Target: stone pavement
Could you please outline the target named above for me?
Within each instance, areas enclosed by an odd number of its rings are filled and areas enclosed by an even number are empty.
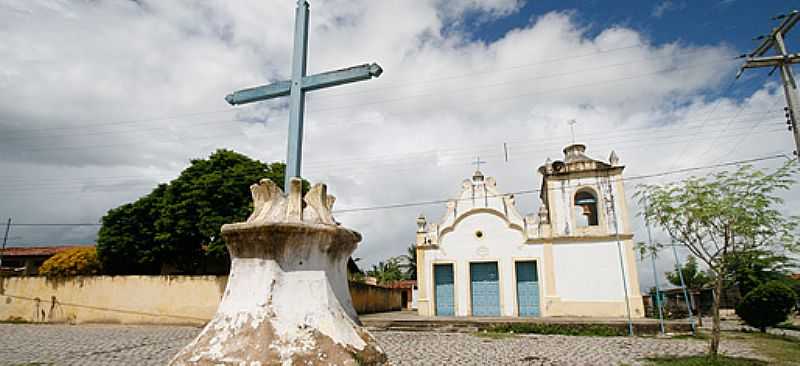
[[[703,353],[707,344],[703,341],[647,338],[605,337],[575,337],[548,335],[521,335],[495,340],[462,333],[404,332],[382,332],[373,333],[388,355],[392,365],[587,365],[641,364],[638,359],[659,354],[684,355]],[[85,366],[104,365],[163,365],[182,347],[193,339],[200,329],[193,327],[94,325],[69,326],[64,325],[0,324],[0,365],[81,365]],[[752,351],[742,344],[724,340],[722,347],[727,354],[754,357]]]

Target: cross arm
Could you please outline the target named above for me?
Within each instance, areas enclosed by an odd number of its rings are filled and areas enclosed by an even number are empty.
[[[778,67],[784,64],[800,64],[800,53],[796,53],[783,56],[774,56],[753,58],[749,58],[741,67],[737,74],[737,78],[741,75],[744,70],[748,68],[769,67],[769,66]]]
[[[773,47],[774,43],[775,35],[779,32],[783,37],[800,19],[800,12],[795,10],[786,16],[781,24],[777,27],[773,29],[769,35],[765,37],[761,44],[751,53],[751,56],[761,56]]]
[[[373,77],[379,77],[383,71],[381,67],[377,63],[365,64],[328,72],[303,77],[302,88],[307,91],[320,89],[339,85],[353,82],[371,79]]]
[[[291,81],[279,81],[274,83],[266,85],[240,90],[226,96],[225,99],[229,104],[234,105],[243,104],[276,98],[277,97],[288,96],[290,93]]]
[[[795,54],[790,54],[785,57],[783,56],[777,56],[754,58],[748,59],[742,67],[745,68],[752,68],[768,66],[779,66],[783,63],[792,64],[800,63],[800,53],[793,53]]]
[[[366,64],[318,74],[306,76],[302,77],[302,88],[306,91],[315,90],[358,81],[367,80],[373,77],[378,77],[382,74],[383,70],[377,63]],[[291,80],[285,80],[266,85],[240,90],[226,96],[225,99],[230,105],[237,105],[266,100],[289,95],[291,87]]]

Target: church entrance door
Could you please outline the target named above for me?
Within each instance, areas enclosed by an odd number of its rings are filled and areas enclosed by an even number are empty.
[[[454,316],[454,285],[453,264],[434,264],[434,278],[435,286],[434,290],[436,313],[437,316]]]
[[[486,262],[484,263],[470,263],[471,294],[472,312],[473,316],[500,316],[499,291],[499,279],[497,262]]]
[[[535,261],[521,261],[515,263],[517,298],[519,316],[523,317],[527,316],[534,317],[540,315],[539,302],[539,291],[537,266]]]

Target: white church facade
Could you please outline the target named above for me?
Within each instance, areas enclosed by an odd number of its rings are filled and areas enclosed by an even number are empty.
[[[473,177],[463,182],[460,196],[448,202],[446,214],[440,223],[430,223],[421,215],[417,220],[418,227],[416,240],[418,292],[417,307],[421,316],[517,316],[548,317],[552,316],[623,317],[629,313],[634,318],[645,316],[639,287],[631,226],[622,179],[623,168],[613,151],[607,163],[585,156],[585,145],[573,144],[564,149],[565,159],[556,161],[548,161],[538,169],[543,178],[540,191],[541,206],[537,214],[523,215],[518,212],[513,195],[500,193],[493,178],[476,171]]]

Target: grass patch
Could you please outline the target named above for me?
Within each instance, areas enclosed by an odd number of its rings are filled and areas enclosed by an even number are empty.
[[[752,333],[737,333],[737,337],[745,338],[743,341],[750,344],[753,350],[774,360],[769,364],[791,366],[800,366],[800,340],[790,337],[754,332]],[[725,333],[723,333],[726,339],[732,339]]]
[[[15,316],[10,316],[4,320],[0,320],[0,324],[1,323],[20,324],[29,323],[28,321],[21,317]]]
[[[474,336],[493,340],[501,340],[515,337],[512,333],[505,333],[485,331],[481,331],[483,332],[477,332],[473,333]]]
[[[705,341],[710,339],[710,334],[706,332],[702,331],[698,331],[694,334],[681,334],[672,336],[671,339],[676,339],[683,340],[681,339],[701,340]]]
[[[718,356],[717,358],[712,358],[705,356],[689,356],[687,357],[664,357],[648,358],[646,359],[650,365],[657,366],[757,366],[766,365],[769,363],[759,360],[744,358],[738,358],[722,356]]]
[[[782,323],[775,326],[775,328],[777,328],[787,330],[800,331],[800,325],[796,325],[789,321]]]
[[[592,324],[558,324],[536,323],[510,323],[492,326],[486,330],[491,333],[507,333],[530,334],[562,335],[575,336],[623,336],[627,335],[627,330],[611,326]]]

